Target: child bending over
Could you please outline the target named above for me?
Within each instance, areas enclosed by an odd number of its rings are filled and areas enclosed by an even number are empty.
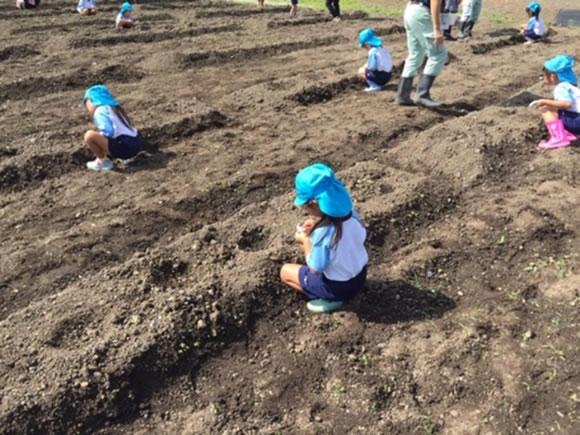
[[[364,286],[366,280],[368,255],[364,245],[366,237],[366,231],[357,213],[353,210],[351,197],[345,187],[335,176],[331,168],[321,163],[317,163],[301,170],[296,176],[295,183],[297,194],[294,204],[313,217],[297,228],[294,241],[302,245],[307,265],[295,264],[285,264],[280,271],[281,279],[284,283],[302,293],[310,302],[306,305],[311,312],[326,312],[338,309]]]
[[[555,86],[553,93],[553,100],[547,99],[540,99],[531,104],[540,110],[551,137],[548,141],[542,141],[538,146],[542,149],[553,149],[565,147],[577,139],[576,135],[580,135],[580,90],[577,86],[577,78],[573,70],[574,61],[570,56],[560,55],[550,59],[544,63],[544,82],[549,85]]]
[[[83,103],[94,120],[97,130],[90,130],[85,133],[84,140],[95,155],[96,159],[87,163],[88,169],[99,171],[112,169],[113,165],[109,157],[120,159],[126,164],[138,154],[142,147],[141,140],[136,129],[117,100],[113,98],[106,86],[102,85],[96,85],[89,88],[85,93]]]
[[[359,37],[359,46],[368,51],[368,60],[366,64],[359,69],[359,76],[366,80],[369,86],[365,91],[368,92],[376,92],[381,90],[389,81],[392,75],[392,58],[390,52],[382,46],[382,40],[376,36],[372,29],[368,28],[360,32]]]

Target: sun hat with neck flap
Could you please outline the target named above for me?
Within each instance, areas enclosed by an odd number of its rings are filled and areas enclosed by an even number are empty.
[[[548,72],[556,74],[560,82],[566,82],[570,83],[575,86],[578,84],[577,77],[573,70],[574,62],[571,56],[565,55],[559,55],[548,60],[544,63],[544,67]]]
[[[107,105],[110,106],[120,106],[119,102],[113,98],[108,89],[105,85],[94,85],[86,90],[82,102],[83,105],[88,98],[91,104],[95,106]]]
[[[121,6],[121,12],[123,13],[127,11],[133,11],[133,7],[132,7],[131,3],[127,2],[124,2]]]
[[[381,47],[383,43],[381,39],[377,37],[373,30],[368,28],[359,33],[359,46],[362,47],[366,44],[372,47]]]
[[[295,180],[295,184],[297,195],[293,205],[299,207],[305,205],[312,200],[316,200],[320,209],[326,216],[334,218],[341,218],[348,217],[352,211],[352,200],[348,192],[342,182],[336,178],[334,173],[331,168],[322,163],[316,163],[301,170],[297,175]]]

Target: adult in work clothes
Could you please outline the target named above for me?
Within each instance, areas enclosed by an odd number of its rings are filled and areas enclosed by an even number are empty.
[[[440,17],[443,0],[410,0],[404,12],[404,22],[407,38],[408,54],[398,87],[397,104],[402,105],[421,105],[427,107],[437,107],[441,104],[433,100],[430,95],[430,90],[436,77],[440,74],[447,58],[447,50],[444,44],[444,35],[441,30]],[[428,59],[425,68],[419,79],[416,96],[413,101],[410,97],[414,78],[419,72],[426,55]]]

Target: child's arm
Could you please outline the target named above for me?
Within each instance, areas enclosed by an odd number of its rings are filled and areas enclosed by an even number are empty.
[[[112,137],[114,133],[114,127],[112,122],[106,112],[107,109],[101,105],[102,109],[98,108],[94,116],[94,121],[97,128],[102,135],[106,137]]]
[[[572,108],[572,102],[568,101],[560,101],[545,99],[541,99],[537,101],[536,107],[540,109],[545,108],[547,108],[561,110],[567,110],[571,108]]]

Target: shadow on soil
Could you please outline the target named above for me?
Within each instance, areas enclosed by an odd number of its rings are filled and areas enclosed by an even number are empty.
[[[436,291],[422,290],[403,280],[388,281],[368,280],[363,291],[345,308],[355,313],[362,319],[369,322],[388,324],[429,319],[441,317],[444,313],[455,308],[455,301],[442,293]]]

